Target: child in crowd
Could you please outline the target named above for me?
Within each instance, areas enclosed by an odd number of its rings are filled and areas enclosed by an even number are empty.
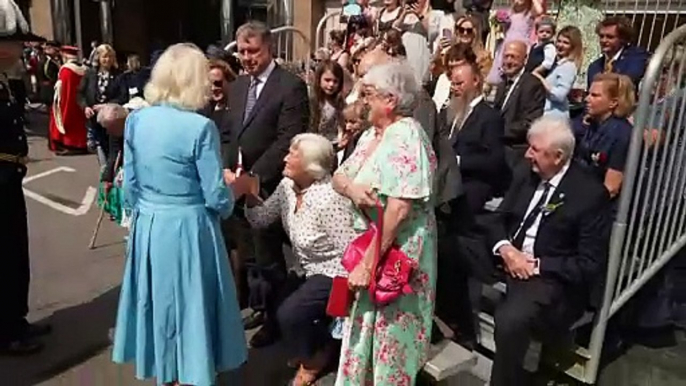
[[[556,32],[556,25],[553,19],[544,15],[536,23],[536,29],[537,41],[530,51],[526,67],[526,72],[536,72],[545,77],[555,62],[557,53],[554,40]]]
[[[504,46],[511,41],[522,41],[531,46],[531,39],[534,29],[534,22],[538,17],[544,13],[545,5],[545,0],[512,0],[509,18],[510,22],[505,33],[505,38],[498,48],[495,57],[495,63],[488,75],[487,79],[487,83],[491,85],[498,85],[501,81],[502,50]]]

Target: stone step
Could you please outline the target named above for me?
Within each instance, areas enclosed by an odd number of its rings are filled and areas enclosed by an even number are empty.
[[[424,371],[436,382],[440,382],[454,376],[460,372],[467,371],[476,365],[477,361],[477,356],[472,352],[457,344],[450,340],[446,339],[436,345],[432,346],[430,351],[429,360],[424,367]]]

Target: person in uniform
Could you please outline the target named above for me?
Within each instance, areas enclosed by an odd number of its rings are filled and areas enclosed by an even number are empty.
[[[39,90],[40,102],[49,107],[52,105],[54,91],[54,87],[58,79],[58,76],[61,65],[60,51],[60,44],[55,41],[51,41],[44,44],[44,55],[39,64],[38,74]]]
[[[46,325],[29,324],[26,319],[28,312],[28,296],[30,275],[27,212],[22,186],[22,181],[27,171],[26,164],[28,145],[21,113],[21,102],[16,99],[5,74],[21,56],[23,41],[41,41],[40,37],[33,35],[30,31],[27,23],[14,1],[0,3],[0,11],[10,23],[0,24],[0,200],[0,217],[3,222],[3,229],[0,233],[0,245],[2,245],[2,257],[0,261],[0,335],[0,355],[25,355],[39,352],[43,345],[34,339],[50,332],[50,327]]]
[[[61,48],[64,64],[59,71],[58,81],[55,86],[55,93],[50,117],[49,138],[49,149],[59,155],[83,154],[87,151],[87,140],[86,117],[78,102],[79,86],[86,72],[86,67],[78,63],[78,48],[67,46]]]

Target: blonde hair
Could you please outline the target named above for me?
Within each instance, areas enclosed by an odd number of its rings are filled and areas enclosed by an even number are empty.
[[[614,73],[601,73],[594,77],[593,83],[599,82],[603,83],[604,90],[611,99],[615,99],[617,101],[617,105],[613,111],[613,115],[619,118],[627,118],[634,110],[636,102],[635,88],[632,81],[628,76]]]
[[[482,35],[483,27],[481,21],[477,18],[471,15],[459,17],[455,23],[455,27],[460,27],[466,22],[472,23],[473,34],[473,38],[472,42],[471,47],[474,53],[478,55],[480,53],[485,50],[484,43],[482,40]]]
[[[108,44],[100,44],[96,49],[96,56],[98,59],[98,67],[100,66],[99,62],[102,57],[106,56],[110,56],[112,59],[112,68],[118,68],[117,58],[116,56],[116,52],[112,46]]]
[[[562,36],[569,39],[572,49],[569,55],[569,59],[576,64],[577,69],[581,69],[583,62],[583,43],[582,34],[578,27],[572,26],[566,26],[560,30],[558,34],[558,38]]]
[[[160,57],[153,69],[150,80],[144,91],[146,101],[151,104],[168,103],[186,110],[194,111],[204,107],[209,99],[210,84],[208,75],[209,69],[209,64],[203,53],[194,44],[183,43],[170,46]]]

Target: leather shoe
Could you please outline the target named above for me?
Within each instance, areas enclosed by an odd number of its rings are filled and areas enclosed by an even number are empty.
[[[264,312],[257,311],[243,318],[243,325],[245,330],[251,330],[260,326],[264,324],[265,318]]]
[[[25,333],[27,338],[32,339],[30,338],[35,338],[47,335],[52,332],[52,326],[46,323],[42,324],[35,323],[33,324],[28,324],[27,328]]]
[[[260,348],[269,346],[274,344],[279,338],[278,331],[274,327],[270,327],[265,325],[258,331],[255,334],[250,340],[250,346],[253,348]]]
[[[18,340],[12,341],[5,345],[0,346],[0,355],[7,356],[26,356],[35,354],[39,352],[43,349],[44,345],[42,343],[28,339],[22,339]]]

